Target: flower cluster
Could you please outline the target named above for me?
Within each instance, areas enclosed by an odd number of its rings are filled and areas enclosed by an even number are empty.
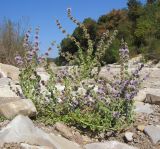
[[[18,55],[15,57],[15,59],[18,65],[22,65],[23,63],[22,57]]]

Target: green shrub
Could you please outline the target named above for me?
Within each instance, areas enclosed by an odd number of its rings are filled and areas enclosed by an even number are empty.
[[[160,40],[159,39],[155,40],[157,39],[150,39],[150,41],[148,41],[148,46],[146,47],[144,47],[144,51],[143,51],[145,59],[148,60],[154,60],[158,62],[160,61],[160,45],[159,47]]]

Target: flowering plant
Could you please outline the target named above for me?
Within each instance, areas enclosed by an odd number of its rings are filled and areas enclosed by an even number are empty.
[[[37,119],[48,124],[52,124],[58,121],[62,121],[70,125],[73,125],[82,130],[83,129],[90,132],[98,133],[105,132],[109,130],[117,130],[121,129],[133,121],[133,97],[137,94],[139,86],[141,82],[139,74],[144,65],[140,65],[131,75],[128,70],[129,51],[126,43],[122,41],[121,49],[119,50],[120,60],[120,74],[114,76],[114,80],[109,80],[99,77],[99,73],[101,68],[101,59],[106,51],[109,47],[118,32],[114,31],[112,36],[109,37],[109,32],[104,33],[95,52],[93,49],[93,43],[84,25],[71,16],[71,10],[68,8],[68,17],[82,29],[85,37],[88,42],[88,48],[84,51],[77,40],[66,32],[58,20],[56,20],[58,28],[72,40],[74,41],[79,50],[74,56],[68,53],[60,53],[64,56],[74,65],[72,66],[63,68],[56,72],[53,68],[50,67],[48,61],[43,56],[39,57],[38,54],[39,48],[38,43],[38,30],[36,30],[35,42],[33,45],[28,41],[30,30],[26,35],[25,40],[26,56],[23,61],[20,57],[16,57],[20,65],[23,66],[20,76],[20,82],[24,95],[28,98],[32,99],[36,106],[38,111]],[[49,80],[45,82],[41,79],[36,70],[39,65],[43,66],[49,75]],[[60,45],[56,47],[60,49]],[[44,55],[48,56],[48,52]],[[50,47],[48,51],[52,49]]]

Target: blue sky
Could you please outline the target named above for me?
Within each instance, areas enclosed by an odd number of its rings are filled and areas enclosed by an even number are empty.
[[[127,7],[126,2],[127,4],[127,0],[0,0],[0,23],[4,18],[4,17],[8,18],[15,22],[19,21],[20,20],[25,20],[23,24],[33,29],[38,26],[40,27],[40,42],[41,52],[43,52],[49,47],[51,42],[54,40],[58,43],[64,38],[64,35],[58,30],[54,20],[53,18],[58,18],[66,30],[70,33],[72,33],[72,32],[76,26],[71,22],[68,19],[66,14],[66,10],[68,7],[72,8],[72,13],[78,20],[83,21],[84,18],[90,17],[96,20],[101,15],[105,14],[111,10],[114,9],[118,9]],[[58,50],[54,49],[51,54],[52,57],[56,57],[58,54]]]

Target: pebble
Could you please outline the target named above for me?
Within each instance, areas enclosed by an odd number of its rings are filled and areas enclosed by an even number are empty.
[[[138,125],[137,128],[138,130],[143,132],[145,127],[145,125]]]
[[[131,132],[125,132],[125,139],[129,142],[133,141],[133,135],[135,135]]]

